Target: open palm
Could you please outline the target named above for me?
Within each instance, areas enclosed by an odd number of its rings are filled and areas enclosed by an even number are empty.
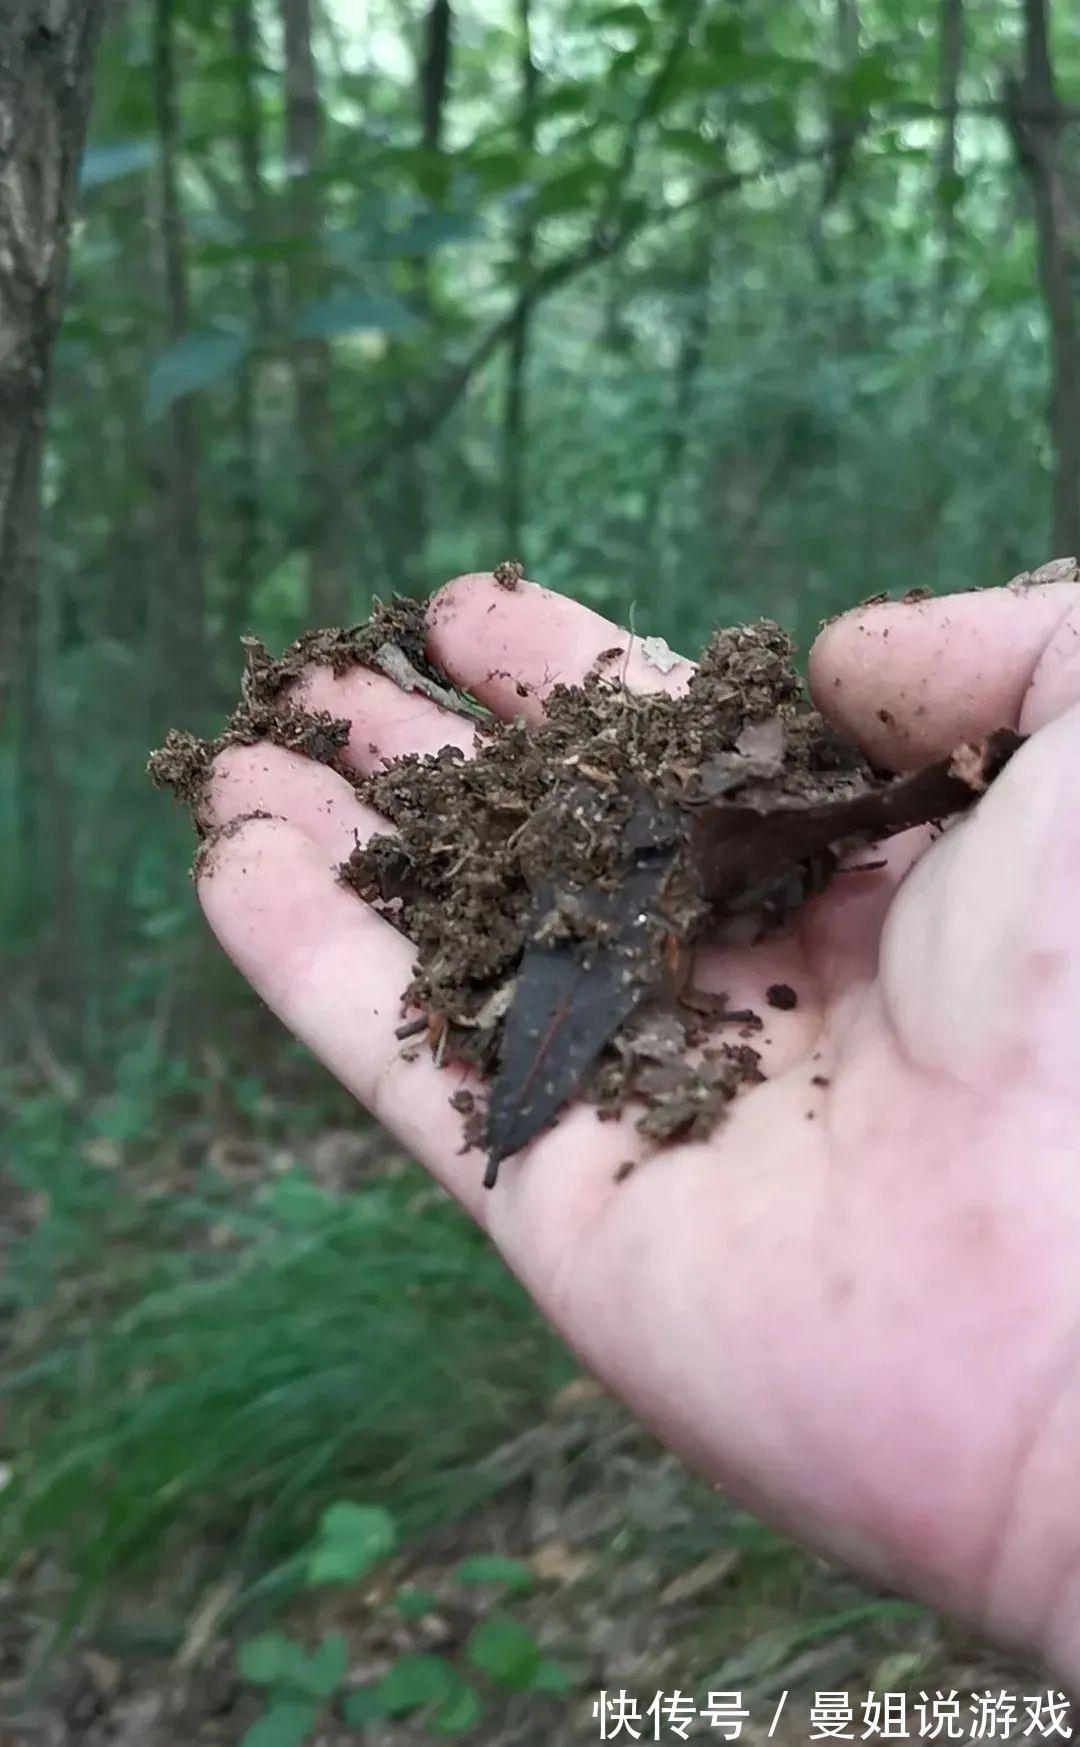
[[[619,1168],[645,1151],[631,1120],[605,1124],[579,1106],[504,1168],[495,1192],[482,1191],[480,1155],[460,1153],[460,1124],[446,1103],[465,1070],[405,1059],[394,1034],[411,963],[410,944],[335,879],[358,834],[386,828],[335,772],[269,745],[231,749],[220,757],[207,797],[208,825],[225,826],[204,861],[199,897],[219,941],[274,1011],[481,1222],[546,1314],[589,1365],[687,1459],[775,1522],[876,1579],[961,1612],[995,1634],[1041,1650],[1069,1677],[1080,1659],[1080,1501],[1074,1481],[1080,1437],[1080,952],[1075,947],[1080,839],[1080,586],[1066,583],[864,608],[827,628],[810,658],[817,703],[880,763],[909,768],[992,726],[1017,726],[1034,735],[971,816],[933,843],[920,831],[893,842],[883,871],[839,877],[786,941],[702,955],[695,978],[764,1013],[764,1084],[743,1093],[711,1141],[659,1151],[627,1177]],[[600,652],[630,640],[593,612],[527,584],[512,592],[474,575],[445,588],[429,609],[431,654],[452,676],[498,712],[537,713],[551,684],[580,679]],[[311,670],[300,699],[353,723],[346,758],[365,771],[385,757],[470,742],[467,722],[367,671]],[[685,684],[685,663],[663,677],[631,643],[626,681],[640,687]],[[799,992],[793,1012],[771,1012],[763,990],[781,980]]]

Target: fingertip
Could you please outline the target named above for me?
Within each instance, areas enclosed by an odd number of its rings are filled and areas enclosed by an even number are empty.
[[[457,683],[499,713],[537,718],[542,715],[542,696],[562,674],[556,664],[562,657],[562,609],[568,602],[524,578],[503,586],[491,572],[470,572],[455,577],[434,594],[427,610],[427,647],[430,658]]]
[[[810,687],[816,705],[876,763],[897,770],[911,769],[942,755],[960,742],[1000,727],[1017,727],[1038,664],[1062,620],[1080,602],[1080,588],[1062,583],[983,590],[927,599],[879,603],[852,610],[824,627],[811,650],[808,663]]]
[[[361,804],[349,782],[334,770],[299,753],[264,741],[253,744],[226,746],[214,760],[198,809],[198,821],[203,830],[213,833],[234,820],[243,820],[264,812],[278,816],[297,826],[334,864],[346,858],[356,843],[389,826],[375,811]]]
[[[437,589],[429,600],[426,616],[429,633],[436,634],[442,631],[462,613],[478,605],[485,610],[491,610],[497,598],[495,591],[500,588],[493,572],[468,572],[459,574]],[[501,587],[504,594],[535,590],[538,586],[522,577],[512,585]]]
[[[461,685],[499,714],[539,719],[548,696],[557,684],[578,685],[593,671],[624,683],[632,691],[683,690],[693,672],[692,664],[669,650],[662,640],[631,634],[583,603],[523,579],[503,585],[490,573],[468,573],[454,579],[434,596],[428,612],[428,644],[431,658]]]
[[[429,754],[450,743],[470,752],[474,741],[471,725],[417,690],[408,690],[388,675],[357,665],[338,675],[327,666],[312,666],[304,670],[295,683],[291,698],[305,709],[322,710],[349,723],[349,735],[339,757],[356,772],[368,773],[378,768],[384,760],[393,760],[412,753]]]

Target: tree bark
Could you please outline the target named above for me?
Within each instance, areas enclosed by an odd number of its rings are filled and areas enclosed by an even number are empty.
[[[448,88],[453,20],[450,0],[432,0],[425,26],[424,49],[420,72],[422,146],[427,150],[438,153],[442,148],[444,106]]]
[[[821,197],[821,212],[826,213],[837,199],[852,166],[855,149],[861,130],[860,124],[854,117],[834,111],[829,122],[830,149],[826,162]],[[860,48],[860,21],[857,0],[834,0],[834,17],[835,63],[838,71],[847,73],[857,60]]]
[[[5,0],[0,9],[0,469],[0,720],[6,708],[28,607],[38,501],[40,463],[51,350],[60,317],[73,196],[90,103],[92,64],[102,13],[102,0]]]
[[[332,423],[331,353],[328,341],[315,337],[293,339],[293,364],[300,501],[300,534],[307,556],[310,612],[319,625],[340,622],[345,615],[347,593],[342,554],[342,528]],[[290,258],[289,299],[294,318],[323,293],[321,197],[318,180],[322,154],[323,120],[313,48],[310,0],[280,0],[284,43],[285,141],[288,174],[291,180],[291,218],[293,241],[304,246]]]
[[[508,340],[506,391],[503,421],[504,523],[508,555],[524,560],[524,476],[527,441],[527,366],[532,304],[523,290],[516,305]],[[519,103],[518,138],[524,151],[531,154],[535,138],[535,111],[540,74],[533,58],[531,24],[531,0],[518,0],[520,98]],[[534,229],[527,215],[520,225],[517,240],[518,283],[524,287],[529,283],[534,271]]]
[[[230,627],[234,633],[244,632],[263,547],[259,426],[257,407],[258,360],[269,333],[272,316],[271,277],[266,263],[256,252],[247,267],[245,284],[255,342],[244,358],[237,373],[236,402],[238,449],[235,471],[234,503],[236,520],[235,545],[230,568]],[[259,42],[252,0],[232,0],[232,43],[237,65],[237,150],[248,239],[253,246],[266,238],[266,193],[263,175],[263,120],[255,73]]]
[[[948,287],[953,275],[956,226],[957,107],[964,46],[964,0],[939,0],[939,37],[938,100],[943,116],[938,158],[938,185],[941,216],[941,241],[940,282],[943,289]]]
[[[168,460],[162,482],[162,513],[171,559],[171,588],[167,593],[160,579],[152,601],[153,683],[158,686],[167,674],[173,690],[182,697],[198,696],[202,672],[205,625],[205,587],[200,515],[199,450],[196,408],[190,395],[177,399],[168,413]],[[179,187],[180,119],[175,57],[175,0],[156,0],[153,21],[153,86],[159,145],[159,213],[161,258],[165,300],[165,334],[170,345],[181,341],[191,328],[186,229]]]
[[[1008,86],[1008,109],[1019,162],[1031,192],[1036,229],[1040,280],[1050,331],[1050,421],[1054,450],[1052,531],[1053,552],[1073,554],[1080,545],[1080,329],[1075,288],[1080,265],[1069,206],[1069,192],[1062,161],[1063,112],[1058,97],[1049,42],[1047,0],[1024,0],[1025,39],[1023,79]]]

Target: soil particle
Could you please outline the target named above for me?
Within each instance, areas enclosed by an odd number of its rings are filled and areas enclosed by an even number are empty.
[[[208,829],[199,809],[212,761],[225,747],[267,741],[336,767],[351,724],[324,711],[306,711],[290,700],[290,692],[306,670],[323,665],[339,676],[359,665],[386,672],[398,685],[435,694],[440,702],[475,714],[475,706],[466,705],[446,678],[432,667],[425,654],[425,608],[422,602],[396,597],[388,605],[378,604],[369,621],[349,629],[331,628],[305,633],[275,659],[257,637],[242,638],[245,659],[240,698],[221,735],[206,742],[182,730],[170,730],[162,747],[151,754],[147,768],[154,784],[171,790],[188,808],[199,831]]]
[[[213,872],[215,852],[220,844],[236,837],[250,821],[271,820],[275,816],[267,810],[253,810],[236,817],[204,836],[198,845],[191,870],[191,878],[196,881],[206,878]]]
[[[513,559],[508,559],[498,563],[493,572],[493,577],[496,584],[501,588],[511,592],[516,591],[519,585],[524,578],[524,568],[520,561]]]
[[[248,640],[241,698],[221,737],[207,744],[175,731],[151,760],[151,774],[197,811],[212,759],[223,746],[266,738],[334,765],[393,828],[353,851],[340,878],[410,938],[416,955],[397,1036],[441,1063],[467,1062],[492,1076],[488,1098],[456,1090],[450,1100],[462,1119],[464,1148],[484,1146],[492,1184],[502,1158],[525,1147],[571,1098],[585,1097],[603,1118],[630,1111],[643,1138],[658,1144],[707,1138],[739,1091],[764,1077],[750,1038],[761,1032],[760,1015],[693,987],[694,948],[705,941],[756,940],[785,928],[804,900],[827,886],[850,849],[971,804],[1019,743],[1016,735],[994,735],[909,778],[883,778],[806,702],[787,635],[772,621],[718,630],[681,693],[630,691],[613,661],[625,648],[603,651],[581,684],[554,686],[540,722],[495,719],[478,710],[426,656],[423,603],[394,599],[363,626],[308,633],[275,661],[256,640]],[[478,732],[474,757],[450,745],[429,756],[408,755],[361,777],[338,762],[349,724],[297,708],[291,688],[313,663],[340,673],[361,664],[472,715]],[[791,986],[777,982],[765,992],[768,1005],[790,1010],[798,1001]]]

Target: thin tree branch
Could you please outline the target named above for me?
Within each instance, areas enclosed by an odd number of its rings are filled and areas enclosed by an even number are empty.
[[[688,48],[693,28],[702,9],[702,0],[682,0],[668,47],[652,77],[647,83],[628,123],[621,152],[611,171],[604,198],[594,224],[594,231],[599,234],[608,226],[626,195],[626,190],[635,167],[645,124],[661,105],[665,89]]]

